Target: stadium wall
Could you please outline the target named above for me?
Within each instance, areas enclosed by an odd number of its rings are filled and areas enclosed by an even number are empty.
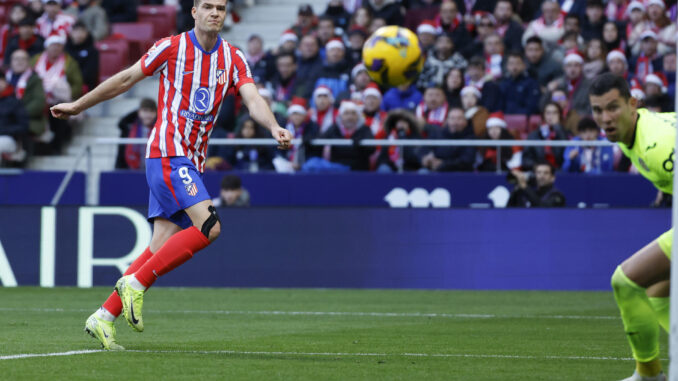
[[[370,288],[587,290],[609,290],[609,278],[616,264],[667,229],[670,223],[670,210],[610,209],[528,210],[458,209],[284,208],[253,208],[249,209],[221,209],[222,235],[218,240],[188,263],[157,281],[160,286],[242,287],[315,287]],[[9,206],[0,212],[0,283],[6,286],[26,285],[90,287],[94,285],[111,286],[129,262],[149,243],[151,229],[144,216],[145,208],[104,207],[45,207]]]
[[[501,206],[501,201],[507,199],[512,186],[506,183],[506,176],[486,173],[403,174],[346,173],[326,174],[301,174],[287,175],[271,173],[242,174],[243,185],[250,191],[253,206],[303,206],[322,207],[327,206],[346,207],[433,206],[426,197],[438,189],[437,197],[432,197],[444,207]],[[555,184],[566,196],[568,207],[646,207],[655,199],[656,191],[649,182],[640,176],[624,174],[586,175],[559,174]],[[14,175],[0,175],[0,205],[44,205],[49,203],[65,173],[25,171]],[[103,172],[100,177],[99,205],[122,205],[145,206],[148,201],[148,189],[144,172],[135,171]],[[84,176],[76,172],[59,205],[81,205],[85,203]],[[219,172],[206,172],[204,181],[210,194],[217,196],[221,179],[225,173]]]

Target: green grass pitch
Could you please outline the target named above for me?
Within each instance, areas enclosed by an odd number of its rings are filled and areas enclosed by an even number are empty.
[[[117,321],[118,342],[129,350],[121,352],[64,353],[71,351],[98,350],[100,345],[83,332],[85,319],[107,296],[111,289],[39,288],[0,288],[0,380],[63,379],[78,380],[381,380],[615,380],[630,376],[634,367],[611,292],[544,292],[288,289],[179,289],[158,287],[147,292],[144,308],[145,333],[134,333],[121,318]],[[58,356],[17,358],[16,354],[63,354]],[[662,357],[667,357],[666,335],[662,334]]]

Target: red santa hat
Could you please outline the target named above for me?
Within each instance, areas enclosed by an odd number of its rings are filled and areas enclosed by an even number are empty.
[[[307,111],[306,106],[306,101],[304,98],[298,97],[293,97],[292,102],[290,106],[287,110],[287,112],[288,116],[294,113],[298,113],[301,114],[306,115]]]
[[[340,48],[343,50],[345,50],[345,46],[343,42],[339,39],[337,38],[333,38],[335,39],[331,39],[325,46],[326,50],[329,50],[335,48]]]
[[[370,83],[363,92],[363,97],[370,96],[375,96],[381,98],[382,96],[381,92],[378,87],[376,83]]]
[[[339,113],[340,115],[347,111],[354,111],[358,113],[362,112],[361,111],[361,106],[355,102],[349,100],[345,100],[341,102],[339,109]]]
[[[622,60],[628,67],[628,62],[624,53],[621,49],[614,49],[607,54],[606,61],[608,65],[611,61],[615,59],[619,59]]]
[[[298,38],[296,34],[291,30],[286,30],[281,36],[279,40],[279,44],[282,45],[287,42],[292,41],[296,43],[297,41],[298,43]]]
[[[639,10],[645,13],[646,9],[644,5],[641,1],[635,1],[635,0],[628,4],[626,11],[627,15],[631,13],[634,10]]]
[[[503,112],[499,111],[490,114],[488,119],[486,123],[486,128],[495,127],[507,128],[507,124],[504,119],[504,115]]]
[[[668,82],[664,74],[660,72],[656,72],[654,73],[648,74],[645,78],[645,84],[654,84],[660,87],[663,94],[667,92]]]
[[[438,34],[438,29],[434,21],[428,20],[424,20],[417,28],[416,32],[419,34],[426,33],[436,35]]]
[[[480,99],[482,95],[481,94],[480,90],[477,87],[468,85],[470,86],[465,86],[461,91],[461,95],[462,97],[466,95],[467,94],[472,94],[476,96],[476,98]]]
[[[60,44],[65,45],[67,40],[65,35],[61,34],[61,33],[54,32],[48,36],[44,43],[44,47],[46,48],[53,44],[57,43]]]
[[[317,96],[324,95],[328,96],[332,102],[334,102],[334,98],[331,90],[328,86],[324,85],[320,85],[314,90],[313,95],[314,100]]]
[[[571,62],[577,62],[581,64],[585,63],[584,62],[583,56],[578,51],[574,50],[569,50],[571,51],[568,51],[563,61],[563,64],[567,64]]]
[[[630,92],[632,97],[636,98],[638,100],[644,100],[645,98],[645,94],[639,83],[635,83],[631,89]]]
[[[480,23],[483,18],[487,18],[488,19],[495,25],[497,24],[495,17],[489,12],[485,11],[477,11],[472,14],[476,25]]]
[[[646,6],[648,7],[651,5],[657,5],[661,7],[662,9],[666,9],[666,5],[664,1],[662,0],[647,0],[646,2]]]

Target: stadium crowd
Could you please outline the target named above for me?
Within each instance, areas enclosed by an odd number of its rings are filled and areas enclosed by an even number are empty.
[[[299,6],[297,18],[280,37],[278,46],[265,52],[261,36],[251,35],[242,48],[261,94],[269,103],[279,123],[304,142],[286,153],[271,147],[235,146],[211,146],[207,167],[211,169],[335,171],[458,171],[531,170],[535,163],[548,162],[559,171],[594,173],[635,170],[618,149],[610,147],[503,147],[499,153],[496,148],[452,147],[368,147],[357,144],[361,139],[457,139],[604,140],[603,134],[590,118],[588,89],[591,78],[606,70],[627,78],[635,98],[652,111],[673,111],[676,75],[676,1],[667,0],[453,0],[329,0],[326,8],[319,13],[306,3]],[[33,0],[12,5],[0,34],[0,54],[5,72],[0,79],[0,152],[4,162],[24,163],[28,154],[58,154],[72,134],[67,122],[51,118],[47,112],[49,105],[74,99],[99,83],[99,59],[95,41],[108,38],[111,24],[136,20],[136,0]],[[415,31],[426,57],[422,74],[411,84],[384,89],[371,81],[360,57],[367,37],[382,25],[399,25]],[[234,92],[225,101],[211,136],[232,139],[266,137],[265,130],[256,124]],[[153,127],[156,104],[146,98],[137,111],[120,120],[121,136],[147,137]],[[116,168],[143,168],[143,146],[120,147]],[[166,0],[178,10],[178,31],[190,29],[190,1]],[[308,144],[313,138],[347,138],[357,143],[352,146],[319,147]]]

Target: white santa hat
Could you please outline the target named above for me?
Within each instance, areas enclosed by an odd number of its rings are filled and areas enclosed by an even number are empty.
[[[645,94],[642,88],[637,83],[631,88],[630,92],[632,97],[637,99],[638,100],[644,100],[645,98]]]
[[[417,28],[416,32],[419,34],[426,33],[435,35],[439,34],[437,28],[433,22],[426,20],[428,21],[423,21]]]
[[[582,56],[579,52],[575,51],[571,51],[569,52],[568,52],[563,61],[563,64],[567,64],[571,62],[577,62],[583,65],[584,61],[584,60]]]
[[[481,94],[480,90],[477,87],[473,86],[465,86],[461,91],[461,95],[462,97],[466,95],[467,94],[471,94],[475,95],[476,98],[480,99],[482,95]]]
[[[643,3],[639,1],[638,1],[633,0],[627,7],[626,12],[627,16],[629,14],[634,10],[639,10],[645,13],[646,9]]]
[[[343,100],[340,105],[339,112],[340,115],[347,111],[354,111],[358,113],[362,112],[361,111],[361,107],[355,102],[347,100]]]
[[[382,96],[381,92],[378,87],[375,83],[370,83],[363,92],[363,97],[371,96],[375,96],[381,98]]]
[[[486,128],[495,127],[507,128],[507,124],[504,119],[504,114],[500,111],[498,112],[491,113],[486,123]]]
[[[296,43],[298,42],[298,38],[296,34],[294,32],[290,30],[286,30],[281,36],[279,40],[279,44],[282,45],[287,42],[292,41]]]
[[[663,76],[662,74],[661,76],[656,73],[650,73],[652,74],[648,74],[645,78],[645,84],[649,83],[654,84],[660,87],[663,94],[667,92],[667,82]]]
[[[619,59],[623,61],[628,66],[628,62],[624,53],[619,49],[614,49],[607,54],[606,61],[608,65],[611,61],[615,59]]]
[[[317,96],[324,95],[328,96],[331,100],[333,103],[334,99],[334,98],[330,88],[324,85],[320,85],[314,90],[313,95],[314,100]]]
[[[262,87],[263,88],[259,88],[258,91],[259,95],[265,98],[272,99],[272,93],[269,89]]]
[[[351,78],[356,78],[359,73],[363,71],[367,72],[367,70],[364,64],[362,63],[360,63],[355,66],[354,67],[351,72]]]
[[[647,38],[651,38],[655,40],[658,40],[658,38],[657,34],[653,31],[649,29],[644,31],[643,31],[640,36],[640,39],[641,41]]]
[[[666,5],[663,0],[647,0],[646,4],[649,8],[650,5],[657,5],[664,9],[666,8]]]
[[[334,48],[340,48],[345,51],[345,47],[342,41],[338,39],[331,39],[326,45],[326,50],[330,50]]]
[[[66,44],[66,38],[64,35],[60,34],[52,34],[46,39],[44,43],[44,47],[46,48],[55,43],[61,44],[64,45]]]

